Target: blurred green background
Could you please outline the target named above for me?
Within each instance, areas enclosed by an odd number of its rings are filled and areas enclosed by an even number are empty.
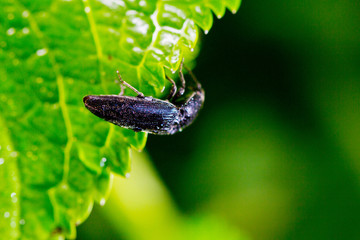
[[[179,219],[185,219],[190,226],[200,218],[211,222],[199,228],[205,230],[212,226],[228,233],[234,231],[234,239],[360,239],[360,20],[360,5],[358,1],[269,1],[249,0],[243,2],[239,12],[235,16],[228,12],[222,20],[216,21],[210,33],[202,37],[200,54],[194,71],[206,91],[205,106],[195,123],[183,132],[172,136],[149,136],[145,154],[134,154],[133,165],[133,175],[130,180],[116,178],[112,195],[105,207],[96,206],[90,218],[78,228],[78,239],[154,239],[155,231],[164,232],[163,239],[169,239]],[[185,227],[178,230],[185,229],[192,235],[191,227]],[[209,239],[204,238],[193,235],[193,239]]]

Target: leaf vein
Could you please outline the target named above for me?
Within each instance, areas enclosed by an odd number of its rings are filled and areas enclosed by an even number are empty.
[[[105,81],[103,77],[104,75],[104,69],[102,61],[103,59],[103,53],[100,40],[96,26],[96,23],[92,14],[91,9],[92,9],[90,4],[88,0],[83,0],[84,8],[85,9],[90,9],[90,11],[85,11],[93,38],[97,54],[99,70],[101,84],[104,91],[107,92],[106,86],[105,85]],[[109,129],[105,142],[105,146],[109,145],[109,142],[114,131],[114,126],[111,124],[109,124]]]
[[[60,71],[54,55],[46,42],[45,38],[38,25],[34,17],[30,11],[22,4],[17,0],[15,0],[16,4],[29,13],[29,17],[28,18],[31,30],[32,29],[42,45],[48,50],[48,55],[51,66],[56,76],[56,81],[58,89],[59,99],[59,105],[61,110],[65,125],[66,129],[67,141],[64,151],[64,162],[63,175],[62,182],[66,182],[67,177],[69,170],[70,152],[73,142],[73,134],[71,122],[65,99],[65,94],[64,79]]]

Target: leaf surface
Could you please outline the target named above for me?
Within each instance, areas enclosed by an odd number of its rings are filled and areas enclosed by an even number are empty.
[[[114,126],[94,116],[84,108],[82,98],[89,94],[118,94],[121,88],[114,80],[118,69],[123,78],[146,95],[160,96],[165,84],[165,68],[174,71],[178,69],[182,56],[187,56],[185,61],[190,61],[196,56],[190,52],[196,45],[199,33],[197,25],[205,31],[210,30],[213,20],[211,9],[220,18],[228,7],[233,12],[239,8],[240,0],[169,1],[75,0],[66,1],[56,0],[33,1],[27,0],[6,0],[0,2],[0,107],[1,114],[0,119],[0,176],[1,186],[0,227],[1,235],[10,239],[16,239],[20,236],[26,239],[43,239],[56,236],[75,237],[75,225],[84,221],[90,213],[94,200],[103,205],[110,190],[113,172],[127,177],[130,171],[129,148],[141,150],[146,142],[147,135]]]

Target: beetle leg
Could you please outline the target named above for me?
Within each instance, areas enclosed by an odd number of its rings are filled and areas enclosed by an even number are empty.
[[[180,65],[179,70],[179,75],[181,82],[181,86],[178,91],[176,95],[176,97],[178,97],[184,94],[185,90],[185,86],[186,86],[184,75],[182,71],[183,66],[184,58],[183,58]]]
[[[118,83],[120,87],[120,91],[119,96],[123,96],[124,94],[125,87],[124,84],[121,83],[119,79],[115,79],[115,82],[117,85]]]
[[[117,73],[120,83],[124,85],[129,88],[137,94],[137,97],[144,98],[144,94],[143,93],[139,91],[135,88],[122,79],[120,74],[118,70],[117,69]],[[123,92],[123,87],[120,93],[122,96]]]
[[[121,88],[119,95],[122,96],[124,95],[124,91],[125,87],[124,85],[120,83],[120,90]]]
[[[173,80],[169,77],[166,75],[166,79],[171,82],[172,86],[172,88],[168,96],[167,97],[168,100],[172,99],[176,93],[177,91],[177,87],[174,81],[175,80]]]
[[[120,91],[119,96],[123,96],[125,87],[122,83],[123,82],[121,82],[117,79],[115,79],[115,83],[119,85],[120,87]]]

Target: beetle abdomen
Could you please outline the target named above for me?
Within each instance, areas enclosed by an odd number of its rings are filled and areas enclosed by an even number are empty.
[[[163,135],[172,134],[178,131],[180,119],[179,118],[179,112],[176,106],[169,102],[149,97],[142,98],[116,95],[108,95],[98,96],[90,95],[83,98],[86,107],[95,115],[119,126],[129,128],[136,131],[144,131]]]

